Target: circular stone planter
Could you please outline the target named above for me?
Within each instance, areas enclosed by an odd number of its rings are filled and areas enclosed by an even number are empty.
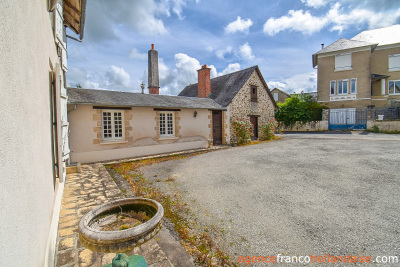
[[[105,253],[114,252],[124,252],[131,250],[135,247],[140,245],[152,238],[161,229],[161,223],[164,213],[163,207],[156,201],[151,199],[134,197],[136,198],[127,198],[117,200],[103,204],[95,208],[83,216],[79,224],[79,238],[82,245],[91,250]],[[99,225],[108,216],[121,212],[121,208],[123,212],[132,210],[137,211],[145,211],[151,218],[147,221],[137,226],[125,230],[109,231],[101,231]]]

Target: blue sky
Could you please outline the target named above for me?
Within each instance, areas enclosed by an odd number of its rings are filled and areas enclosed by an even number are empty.
[[[82,43],[68,39],[68,63],[67,82],[70,87],[79,84],[84,88],[139,92],[142,80],[147,85],[147,53],[153,42],[159,54],[160,94],[177,95],[186,85],[197,82],[197,69],[206,63],[211,69],[211,76],[214,77],[249,67],[254,65],[258,65],[270,89],[277,87],[289,93],[316,91],[316,69],[312,69],[312,54],[321,49],[321,43],[328,45],[340,38],[351,38],[363,30],[378,28],[400,23],[400,5],[398,0],[273,0],[140,0],[88,0],[84,39]]]

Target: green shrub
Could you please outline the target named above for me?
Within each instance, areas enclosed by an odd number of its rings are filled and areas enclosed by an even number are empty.
[[[232,125],[233,131],[237,139],[238,143],[238,145],[240,145],[248,143],[250,139],[253,135],[254,126],[252,124],[249,119],[234,119],[232,123]]]
[[[289,98],[286,99],[284,103],[278,103],[279,109],[276,111],[275,116],[276,119],[285,126],[291,127],[298,121],[304,123],[314,121],[318,121],[322,120],[322,112],[323,106],[320,105],[312,96],[304,94],[299,95],[293,95]]]
[[[270,140],[274,138],[275,137],[275,133],[278,129],[278,123],[276,119],[274,118],[275,119],[270,119],[266,124],[261,127],[261,132],[262,134],[261,139],[264,140]]]

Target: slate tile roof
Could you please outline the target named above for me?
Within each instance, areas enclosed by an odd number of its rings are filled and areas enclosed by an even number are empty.
[[[259,69],[257,65],[239,71],[224,75],[211,79],[211,92],[207,99],[212,99],[219,104],[224,107],[228,106],[239,91],[247,81],[250,77],[254,71],[257,71],[260,77],[266,88],[271,100],[276,108],[277,108],[276,104],[268,87],[263,78]],[[198,97],[198,83],[186,86],[180,93],[179,96],[194,97]]]
[[[199,109],[222,110],[226,110],[222,106],[216,103],[213,99],[203,98],[195,98],[179,96],[156,95],[136,93],[115,91],[105,90],[89,89],[67,88],[68,102],[70,104],[86,104],[104,106],[110,106],[143,107],[166,108],[192,108]]]
[[[341,38],[338,40],[326,47],[317,52],[316,54],[320,54],[338,51],[349,49],[351,49],[361,47],[377,45],[378,44],[375,44],[368,42],[356,40],[350,40]]]
[[[393,25],[388,27],[364,31],[353,37],[351,40],[362,41],[368,42],[371,43],[377,43],[379,47],[380,46],[398,43],[400,43],[400,26],[398,23],[397,25]]]

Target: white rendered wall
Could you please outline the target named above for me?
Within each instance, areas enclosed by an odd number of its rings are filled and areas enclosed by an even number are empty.
[[[97,134],[94,130],[100,121],[94,120],[99,113],[90,105],[77,105],[77,109],[70,112],[68,115],[70,126],[70,136],[71,162],[88,163],[102,161],[107,161],[173,152],[208,147],[208,140],[211,133],[209,114],[211,116],[211,111],[204,109],[182,109],[178,112],[179,116],[179,132],[176,138],[170,139],[164,139],[157,137],[156,126],[156,111],[152,108],[138,107],[134,107],[129,111],[124,111],[125,123],[128,122],[132,130],[129,134],[131,141],[126,135],[126,141],[118,143],[104,143],[98,144],[93,141],[97,138]],[[71,111],[74,105],[69,105]],[[194,118],[194,111],[198,113]],[[132,119],[127,119],[129,115]]]
[[[0,117],[0,201],[1,205],[0,214],[0,266],[42,266],[44,262],[46,246],[49,235],[55,195],[56,191],[53,186],[50,111],[49,84],[49,73],[58,62],[50,18],[50,14],[47,10],[47,1],[43,0],[23,1],[1,0],[0,5],[0,58]]]

